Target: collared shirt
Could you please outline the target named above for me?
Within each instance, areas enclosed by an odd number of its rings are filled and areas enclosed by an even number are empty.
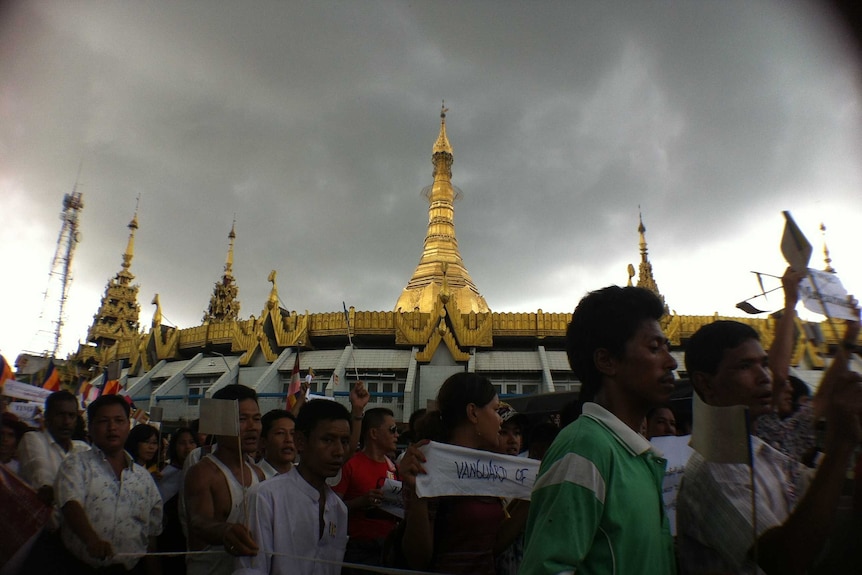
[[[249,526],[253,537],[261,550],[256,556],[237,558],[234,575],[270,574],[275,575],[338,575],[342,569],[337,565],[302,560],[297,557],[305,557],[334,562],[342,562],[347,542],[347,507],[329,486],[325,486],[324,534],[319,538],[320,515],[319,511],[320,493],[306,481],[295,468],[290,471],[263,482],[252,488],[248,494]]]
[[[104,453],[94,446],[91,450],[75,454],[62,461],[55,484],[56,501],[60,507],[71,501],[79,503],[85,511],[89,523],[100,538],[110,543],[115,554],[130,553],[139,555],[114,559],[96,560],[90,556],[82,539],[64,522],[61,529],[61,534],[65,547],[79,559],[91,566],[98,567],[121,563],[130,570],[147,550],[148,537],[158,535],[162,528],[162,500],[152,476],[125,452],[126,464],[119,480]]]
[[[526,533],[526,547],[519,574],[524,575],[571,573],[637,573],[663,575],[676,573],[673,543],[662,499],[662,483],[666,463],[646,440],[611,413],[597,404],[585,403],[581,417],[561,431],[544,458],[533,491]]]
[[[680,563],[683,571],[689,573],[751,573],[754,566],[748,555],[755,538],[752,520],[751,495],[751,468],[744,464],[725,464],[708,462],[696,451],[688,461],[677,502],[677,511]],[[783,523],[792,511],[795,501],[790,494],[800,489],[791,490],[786,472],[789,465],[800,466],[756,437],[752,437],[757,521],[756,537],[769,529]],[[802,473],[803,480],[808,478],[808,474]]]
[[[265,458],[261,458],[261,460],[257,464],[258,466],[264,474],[265,479],[270,479],[274,477],[279,474],[279,471],[272,466]]]
[[[61,463],[67,457],[72,454],[89,450],[90,446],[81,441],[72,440],[70,448],[68,452],[58,444],[47,430],[36,432],[28,432],[22,436],[18,449],[18,457],[21,467],[20,476],[36,490],[45,485],[53,486]]]
[[[60,465],[67,457],[73,454],[87,451],[91,448],[87,443],[73,439],[68,452],[55,441],[53,437],[47,430],[26,432],[22,437],[18,449],[18,459],[20,463],[20,470],[19,475],[32,487],[37,490],[45,485],[53,486],[55,482]],[[60,511],[55,502],[55,507],[48,524],[48,528],[52,531],[56,531],[59,527],[62,519]]]

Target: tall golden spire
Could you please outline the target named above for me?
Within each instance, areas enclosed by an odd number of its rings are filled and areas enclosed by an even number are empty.
[[[654,277],[651,263],[648,257],[647,243],[645,237],[645,233],[646,229],[643,223],[642,214],[639,209],[639,224],[638,228],[639,236],[639,243],[641,259],[638,270],[638,280],[636,286],[650,290],[658,296],[665,305],[666,310],[668,309],[663,296],[660,292]],[[631,282],[631,275],[629,280]]]
[[[432,309],[445,281],[449,291],[459,310],[466,313],[472,311],[479,313],[489,311],[487,304],[477,289],[465,267],[458,248],[454,223],[454,202],[461,196],[460,191],[451,184],[453,153],[446,132],[446,105],[441,108],[440,132],[432,150],[433,175],[434,183],[423,191],[429,202],[429,222],[422,255],[416,270],[395,305],[395,311],[412,311],[417,308],[426,312]]]
[[[823,243],[823,250],[825,266],[824,271],[830,273],[836,273],[836,271],[831,265],[832,261],[830,255],[826,242],[826,229],[825,225],[822,221],[820,225],[820,230],[822,235]]]
[[[232,274],[234,243],[236,237],[234,220],[229,236],[229,247],[224,268],[224,272],[221,280],[215,284],[208,308],[203,317],[203,323],[212,323],[237,320],[240,308],[240,304],[237,298],[238,294],[238,288]]]
[[[131,284],[135,277],[130,270],[131,265],[134,255],[134,244],[135,234],[138,228],[137,210],[137,204],[134,215],[128,226],[130,231],[126,249],[122,256],[122,264],[121,269],[108,283],[101,301],[100,308],[94,316],[94,321],[88,331],[87,340],[101,346],[109,346],[118,340],[128,337],[138,332],[140,307],[137,301],[139,286]]]

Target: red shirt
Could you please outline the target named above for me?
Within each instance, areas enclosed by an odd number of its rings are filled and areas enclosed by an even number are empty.
[[[341,480],[334,490],[346,502],[365,495],[371,490],[381,488],[385,478],[396,479],[396,467],[387,457],[384,462],[378,462],[371,459],[363,452],[359,451],[343,466]],[[397,523],[397,518],[376,508],[350,511],[348,519],[348,534],[351,539],[360,540],[372,540],[385,538]]]

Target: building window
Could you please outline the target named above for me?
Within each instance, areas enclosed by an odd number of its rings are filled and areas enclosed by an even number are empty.
[[[538,393],[541,388],[542,376],[541,372],[485,372],[480,374],[489,378],[494,386],[499,396],[503,399],[508,397],[534,394]]]
[[[188,383],[188,406],[198,406],[201,398],[205,395],[207,391],[213,383],[215,383],[217,376],[214,375],[208,376],[189,378]]]

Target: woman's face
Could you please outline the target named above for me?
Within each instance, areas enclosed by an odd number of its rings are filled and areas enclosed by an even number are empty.
[[[184,432],[177,438],[175,453],[177,461],[170,462],[181,469],[186,458],[197,446],[193,435],[188,432]]]
[[[497,412],[500,403],[499,396],[495,395],[485,406],[480,407],[476,406],[475,410],[476,420],[475,425],[478,436],[479,436],[480,448],[492,451],[498,451],[499,447],[499,436],[502,419]]]
[[[150,463],[155,457],[159,446],[158,441],[158,437],[155,435],[144,441],[138,443],[138,463]]]

